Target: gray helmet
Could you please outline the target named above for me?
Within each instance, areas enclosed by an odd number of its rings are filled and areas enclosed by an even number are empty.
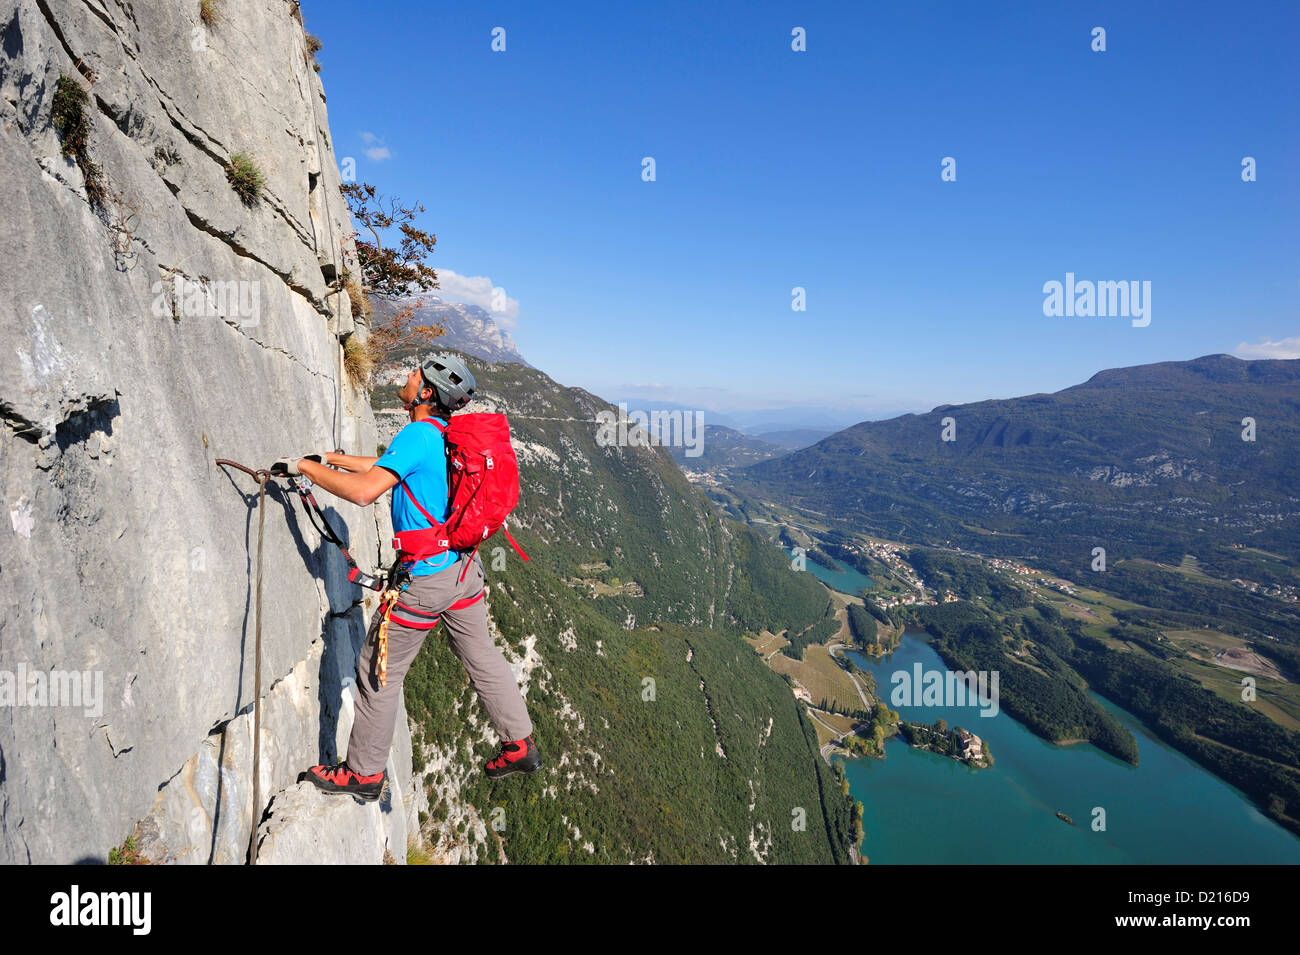
[[[442,353],[434,356],[422,366],[422,374],[426,385],[433,389],[438,403],[450,411],[458,410],[468,404],[474,395],[476,384],[474,376],[460,359],[447,353]]]

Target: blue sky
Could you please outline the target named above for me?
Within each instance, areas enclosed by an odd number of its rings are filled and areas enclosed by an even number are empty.
[[[1226,352],[1245,357],[1300,357],[1300,68],[1300,5],[1292,3],[859,3],[451,4],[304,0],[307,28],[322,38],[321,62],[336,155],[356,158],[358,178],[428,208],[422,224],[439,237],[434,266],[499,287],[518,305],[510,331],[526,358],[558,380],[612,398],[635,395],[727,410],[790,404],[842,408],[850,418],[880,417],[942,404],[1059,390],[1107,368]],[[1046,317],[1043,284],[1076,280],[1151,282],[1150,325],[1135,328],[1126,317]],[[1245,156],[1257,160],[1257,182],[1241,181]],[[956,159],[956,182],[941,181],[943,157]],[[806,52],[790,49],[794,27],[806,29]],[[790,309],[795,286],[806,289],[807,311]],[[654,157],[657,181],[642,181],[642,159]],[[1096,26],[1106,29],[1106,52],[1091,50]],[[505,28],[505,52],[491,50],[494,27]]]

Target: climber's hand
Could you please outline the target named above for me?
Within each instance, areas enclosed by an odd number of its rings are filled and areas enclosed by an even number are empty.
[[[276,476],[300,476],[299,465],[303,460],[308,460],[322,464],[328,464],[327,452],[313,452],[305,454],[292,454],[279,457],[272,465],[270,469],[272,474]]]

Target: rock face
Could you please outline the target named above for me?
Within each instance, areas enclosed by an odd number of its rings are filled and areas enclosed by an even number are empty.
[[[0,366],[0,478],[9,523],[0,540],[0,863],[101,861],[134,830],[143,853],[156,861],[244,863],[252,824],[252,713],[258,525],[256,486],[247,475],[215,465],[219,456],[263,468],[284,451],[331,447],[375,454],[376,429],[367,401],[341,374],[341,340],[367,331],[354,324],[347,294],[330,286],[354,252],[320,85],[295,5],[285,0],[226,2],[212,27],[199,21],[199,3],[8,0],[0,5],[0,167],[4,229],[0,231],[0,332],[11,354]],[[422,793],[411,793],[410,740],[402,714],[389,767],[391,795],[382,803],[343,807],[295,782],[305,766],[333,758],[346,739],[355,660],[375,598],[348,583],[342,556],[305,521],[284,482],[273,482],[266,495],[262,616],[261,842],[275,862],[379,861],[386,848],[402,862]],[[90,202],[83,165],[65,156],[51,116],[62,73],[87,91],[88,153],[107,198]],[[323,494],[320,501],[366,570],[382,564],[390,535],[385,508],[361,509]],[[266,177],[261,199],[246,204],[232,188],[226,170],[237,152],[249,155]]]

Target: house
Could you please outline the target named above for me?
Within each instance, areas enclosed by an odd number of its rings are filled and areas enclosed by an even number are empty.
[[[964,759],[982,759],[982,742],[979,737],[963,729],[958,729],[956,733],[958,754]]]

